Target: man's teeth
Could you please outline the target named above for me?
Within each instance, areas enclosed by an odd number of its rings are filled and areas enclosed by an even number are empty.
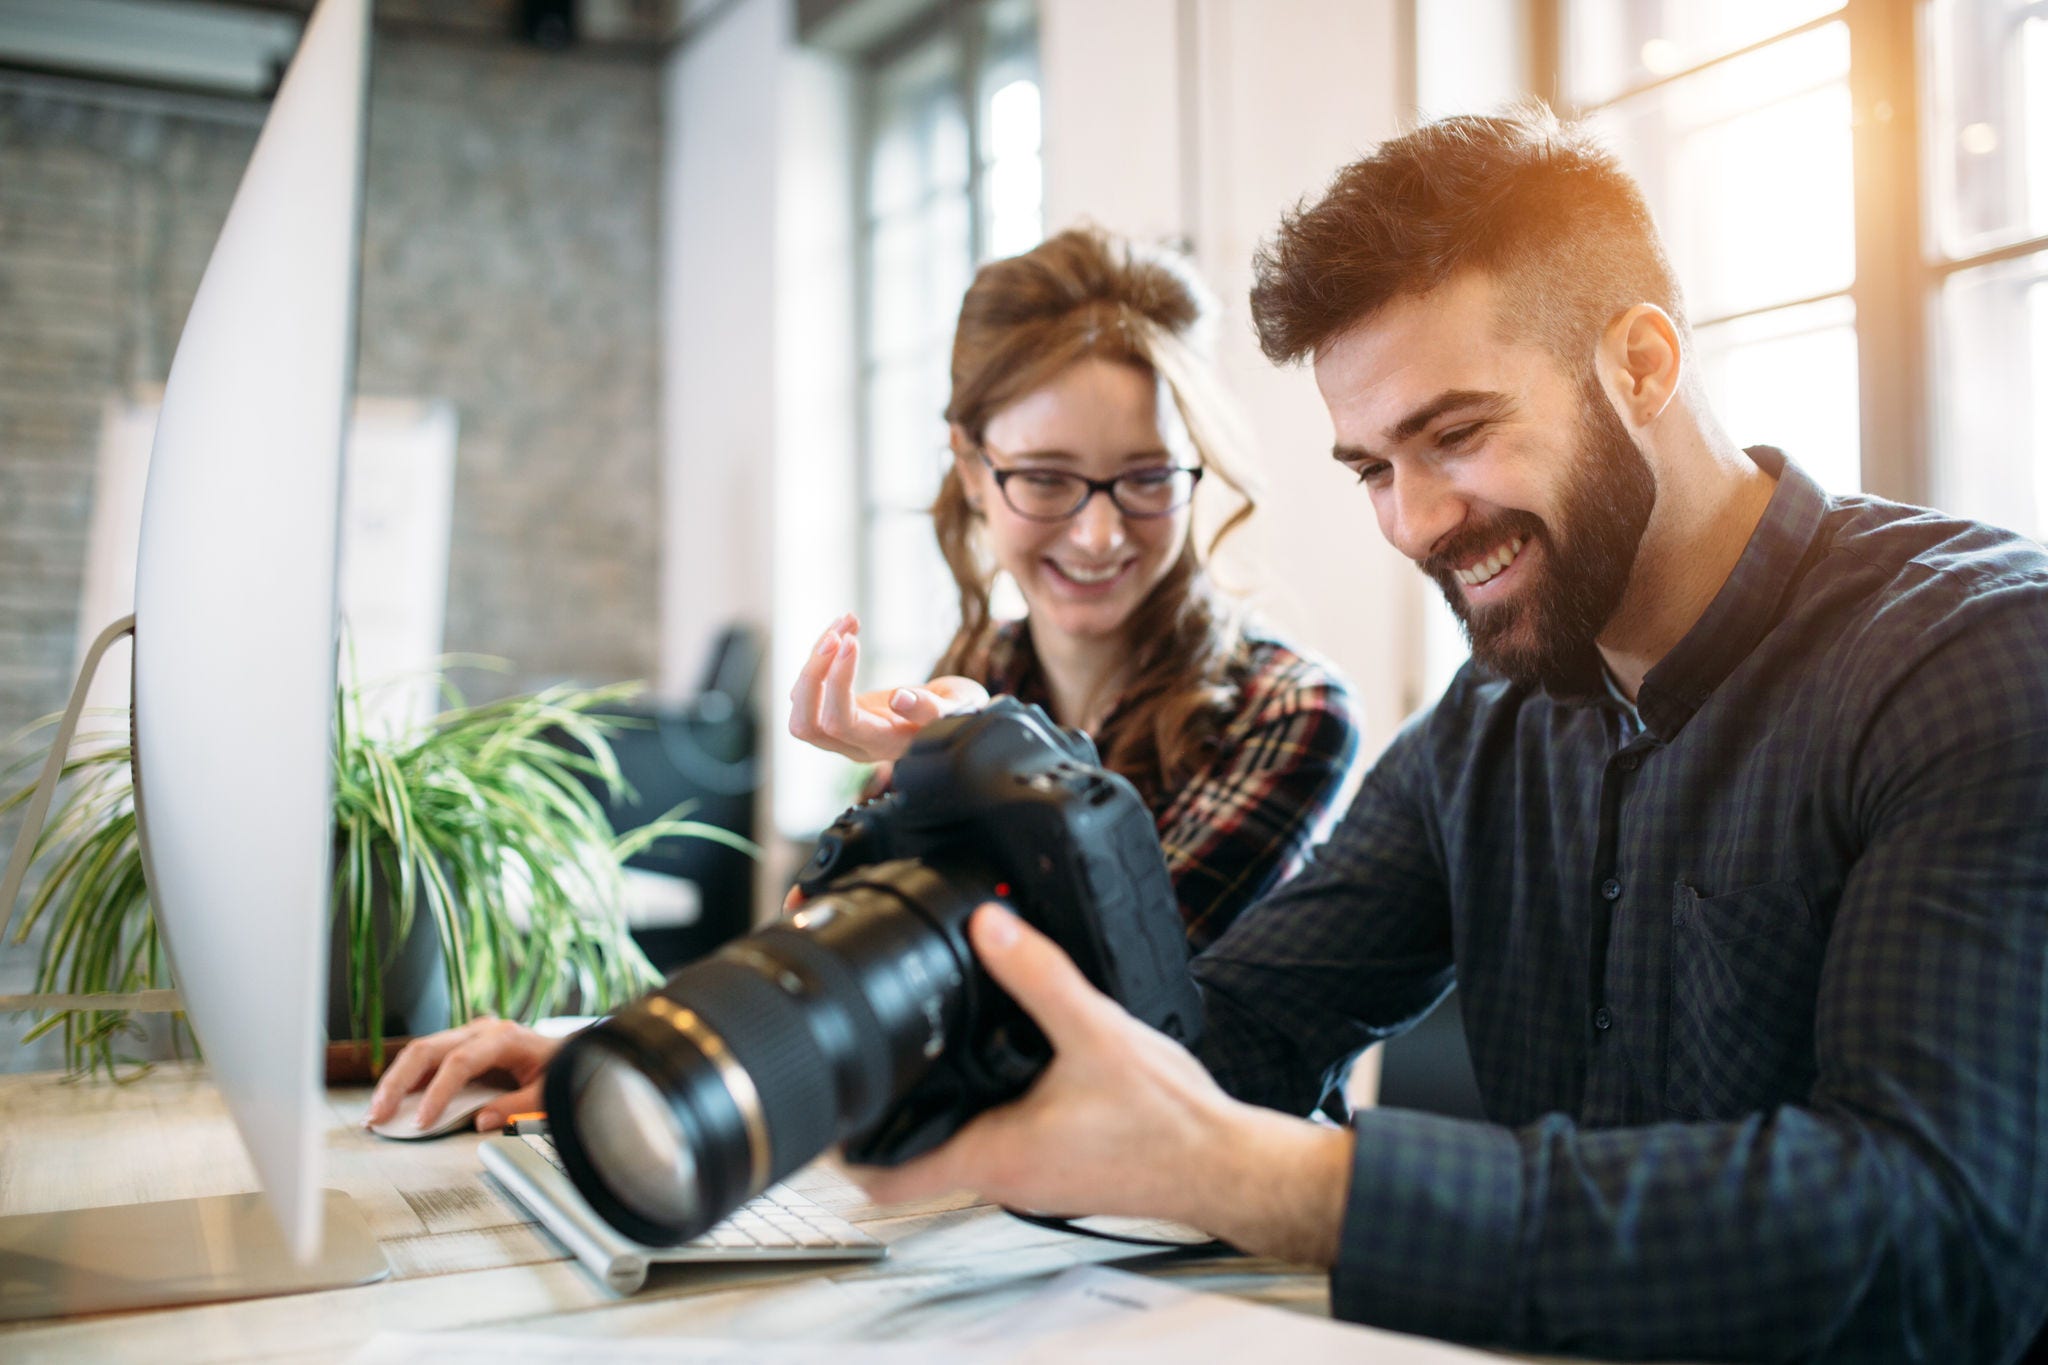
[[[1100,569],[1086,569],[1064,564],[1055,564],[1063,575],[1079,583],[1090,584],[1105,582],[1117,576],[1121,571],[1122,565],[1115,565]]]
[[[1512,562],[1526,542],[1526,537],[1517,537],[1501,546],[1488,558],[1470,567],[1454,571],[1454,576],[1465,585],[1475,587],[1488,582]]]

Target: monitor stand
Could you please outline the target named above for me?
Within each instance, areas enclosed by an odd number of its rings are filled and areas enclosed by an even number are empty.
[[[57,1212],[0,1217],[0,1322],[277,1295],[366,1284],[389,1276],[389,1266],[355,1203],[340,1190],[324,1190],[323,1243],[313,1260],[301,1265],[294,1258],[261,1194],[249,1193]]]
[[[310,1261],[298,1262],[260,1192],[0,1217],[0,1322],[267,1296],[360,1285],[388,1277],[390,1268],[360,1212],[345,1193],[328,1188],[324,1193],[321,1244]],[[106,628],[89,649],[0,886],[0,940],[7,925],[59,779],[91,682],[107,649],[135,628],[132,614]],[[96,1008],[172,1013],[182,1007],[175,991],[0,997],[0,1009]]]

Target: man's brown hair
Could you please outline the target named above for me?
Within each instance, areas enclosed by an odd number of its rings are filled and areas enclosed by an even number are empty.
[[[1481,270],[1500,283],[1506,335],[1538,342],[1569,365],[1585,362],[1609,320],[1639,302],[1655,303],[1684,330],[1681,292],[1636,182],[1584,125],[1561,122],[1545,105],[1531,100],[1497,116],[1457,116],[1425,124],[1342,169],[1318,202],[1297,204],[1255,256],[1251,305],[1262,348],[1276,364],[1312,358],[1322,347],[1397,298],[1430,292],[1466,270]]]

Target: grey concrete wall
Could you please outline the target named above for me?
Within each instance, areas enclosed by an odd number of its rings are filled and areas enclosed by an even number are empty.
[[[570,678],[595,682],[651,676],[658,659],[657,219],[660,128],[658,74],[652,62],[380,33],[373,60],[357,390],[365,395],[448,398],[460,419],[447,607],[446,648],[506,657],[514,671],[465,677],[476,696]],[[237,120],[173,107],[99,102],[43,88],[0,90],[0,737],[62,705],[84,624],[77,619],[102,403],[132,387],[162,383],[185,314],[257,131],[254,118]],[[0,1016],[0,1071],[54,1064],[48,1048],[19,1049],[23,1021]],[[31,952],[0,948],[0,992],[25,987]],[[0,855],[12,846],[12,823],[0,819]]]

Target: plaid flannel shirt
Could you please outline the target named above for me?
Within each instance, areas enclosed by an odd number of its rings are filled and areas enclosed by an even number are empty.
[[[1206,767],[1178,790],[1148,797],[1191,945],[1198,950],[1214,940],[1247,907],[1297,869],[1311,846],[1326,836],[1339,810],[1358,742],[1349,692],[1331,669],[1255,631],[1242,636],[1227,667],[1238,700]],[[1050,700],[1031,645],[1027,620],[1000,626],[981,679],[991,691],[1046,706]]]
[[[1635,714],[1609,694],[1562,699],[1467,669],[1382,755],[1329,844],[1195,965],[1209,1005],[1203,1060],[1240,1097],[1305,1113],[1363,1045],[1409,1026],[1455,983],[1489,1124],[1383,1109],[1355,1114],[1356,1154],[1331,1292],[1339,1315],[1412,1331],[1539,1350],[1718,1359],[2013,1361],[2048,1318],[2048,557],[2038,544],[1983,526],[1866,497],[1829,498],[1775,450],[1750,452],[1779,485],[1742,558],[1695,628],[1645,678]]]

